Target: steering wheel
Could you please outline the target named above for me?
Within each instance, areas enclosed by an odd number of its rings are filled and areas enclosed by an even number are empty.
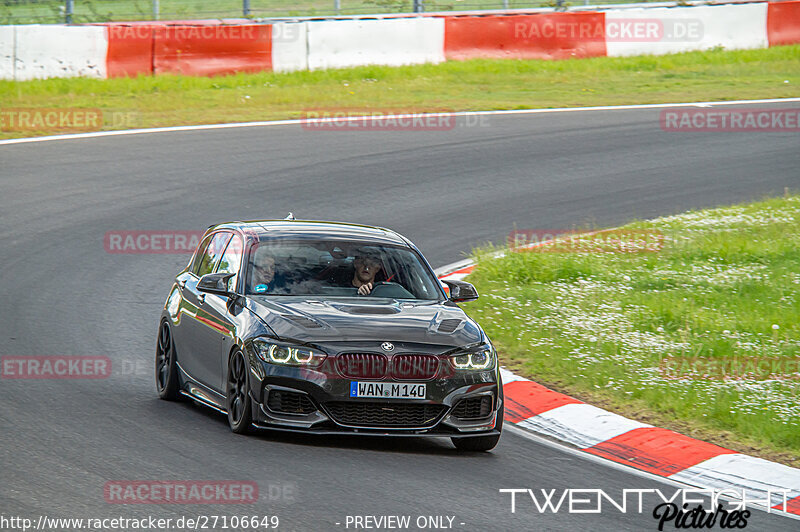
[[[373,283],[373,288],[369,295],[377,297],[404,298],[413,298],[413,294],[412,294],[400,284],[393,282],[383,281],[379,282]],[[380,292],[390,292],[389,294],[381,295]]]

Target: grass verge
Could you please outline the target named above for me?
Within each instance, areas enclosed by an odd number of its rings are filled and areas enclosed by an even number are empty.
[[[87,79],[54,79],[17,82],[0,80],[0,101],[3,109],[36,108],[100,108],[103,112],[105,130],[294,118],[300,118],[306,109],[356,109],[430,111],[512,109],[791,97],[800,96],[800,45],[757,50],[733,51],[716,50],[660,56],[579,59],[562,61],[480,60],[400,67],[375,66],[310,72],[241,74],[214,78],[165,75],[103,80]],[[5,122],[0,129],[0,139],[60,133],[64,131],[11,128]]]
[[[800,225],[800,195],[755,203],[693,212],[627,225],[613,232],[618,235],[659,235],[650,252],[620,252],[621,246],[613,240],[573,239],[566,244],[492,257],[493,249],[476,252],[477,267],[469,279],[477,287],[482,298],[464,307],[485,328],[499,350],[503,364],[533,380],[621,414],[738,450],[800,467]]]

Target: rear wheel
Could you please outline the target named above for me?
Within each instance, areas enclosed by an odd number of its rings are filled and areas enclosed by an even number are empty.
[[[155,374],[158,393],[161,399],[174,401],[179,398],[179,387],[176,364],[175,350],[170,327],[168,321],[163,321],[160,327],[157,341],[155,363]]]
[[[252,423],[251,406],[249,395],[249,384],[247,363],[242,350],[236,350],[232,356],[229,363],[226,389],[227,393],[227,409],[229,425],[233,432],[239,434],[245,434],[249,432]]]
[[[451,438],[452,443],[458,450],[465,451],[484,452],[493,449],[498,443],[500,438],[500,434],[492,435],[461,438]],[[498,420],[495,428],[499,431],[502,429],[504,408],[502,406],[498,412]]]

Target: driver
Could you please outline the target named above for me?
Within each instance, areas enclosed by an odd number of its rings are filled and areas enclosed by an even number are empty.
[[[358,250],[355,256],[353,264],[354,268],[354,275],[351,284],[358,289],[358,295],[369,295],[374,287],[376,275],[382,270],[381,262],[376,253],[369,250]]]
[[[259,246],[256,250],[253,261],[252,274],[252,281],[250,285],[253,293],[265,293],[271,291],[275,275],[275,260],[266,246]]]

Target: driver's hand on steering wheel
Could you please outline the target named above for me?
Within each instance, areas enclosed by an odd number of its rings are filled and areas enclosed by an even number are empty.
[[[363,296],[364,295],[369,295],[373,287],[373,283],[370,282],[360,286],[358,289],[358,294]]]

